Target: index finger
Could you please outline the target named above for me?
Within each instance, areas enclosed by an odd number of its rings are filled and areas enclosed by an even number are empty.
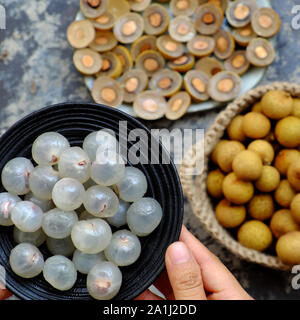
[[[222,262],[211,252],[196,238],[183,226],[180,237],[180,241],[184,242],[188,246],[192,252],[197,262],[200,266],[202,274],[205,289],[209,292],[213,294],[212,298],[225,299],[240,299],[242,298],[247,299],[251,298],[243,289],[235,278]]]

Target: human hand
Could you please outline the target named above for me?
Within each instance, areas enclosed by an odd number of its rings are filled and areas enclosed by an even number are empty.
[[[179,241],[172,244],[167,249],[165,258],[166,270],[160,276],[154,284],[155,287],[163,293],[168,300],[248,300],[253,299],[242,287],[228,269],[224,266],[220,260],[203,245],[183,226]],[[160,297],[154,294],[149,289],[136,298],[136,300],[163,300]]]

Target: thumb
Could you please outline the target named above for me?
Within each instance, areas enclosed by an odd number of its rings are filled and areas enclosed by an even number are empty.
[[[169,280],[173,290],[174,294],[176,300],[206,300],[206,296],[203,284],[200,267],[197,263],[188,247],[182,242],[175,242],[169,246],[166,252],[166,267],[168,274]]]

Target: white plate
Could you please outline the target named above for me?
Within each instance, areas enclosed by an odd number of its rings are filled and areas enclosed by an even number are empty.
[[[238,96],[240,96],[246,92],[253,88],[260,82],[263,77],[265,73],[267,68],[263,68],[251,67],[245,74],[241,76],[242,85],[241,90]],[[210,110],[223,105],[227,103],[220,103],[210,99],[210,100],[204,102],[198,103],[193,103],[188,110],[188,113],[193,113],[201,111]],[[132,105],[128,105],[124,103],[117,108],[127,113],[132,116],[136,117],[136,116],[133,110]],[[85,84],[91,92],[93,85],[95,78],[91,76],[84,76],[84,80]],[[258,7],[271,7],[270,0],[256,0]],[[76,16],[75,20],[81,20],[85,18],[80,10]],[[269,39],[275,49],[276,44],[275,37],[271,38],[273,39]],[[225,22],[223,28],[228,30],[230,28],[225,18]]]

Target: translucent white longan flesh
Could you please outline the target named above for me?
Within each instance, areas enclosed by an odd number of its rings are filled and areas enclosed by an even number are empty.
[[[139,240],[137,236],[127,230],[120,230],[115,232],[112,236],[111,242],[105,250],[105,255],[108,260],[119,266],[127,266],[133,264],[139,258],[141,251],[141,245]]]
[[[91,161],[94,161],[96,158],[96,153],[99,147],[101,147],[100,149],[104,151],[106,150],[110,150],[117,151],[118,149],[118,142],[114,136],[107,131],[105,130],[101,130],[99,131],[90,133],[84,140],[83,143],[83,148],[88,155]]]
[[[22,199],[15,195],[11,194],[7,192],[2,192],[4,193],[0,193],[0,225],[5,226],[9,226],[13,225],[13,223],[11,219],[11,212],[14,207],[17,203],[21,201],[21,200]]]
[[[88,189],[85,194],[83,204],[87,211],[97,217],[101,217],[101,218],[113,216],[117,212],[119,204],[119,200],[115,193],[111,189],[107,187],[101,186],[93,186]]]
[[[68,140],[62,135],[56,132],[47,132],[40,135],[34,142],[32,148],[32,156],[36,163],[39,164],[52,165],[56,164],[59,160],[61,152],[66,148],[70,147]]]
[[[32,193],[38,198],[44,200],[51,200],[52,196],[52,192],[54,185],[58,182],[60,178],[59,173],[52,168],[52,166],[48,165],[37,165],[31,173],[29,179],[29,186]]]
[[[147,181],[146,177],[142,171],[136,168],[132,167],[126,167],[125,169],[125,173],[124,177],[120,180],[120,182],[115,185],[116,191],[121,199],[128,202],[133,202],[143,197],[147,190],[148,184],[147,186]]]
[[[24,232],[34,232],[41,228],[42,224],[43,214],[43,212],[40,207],[39,207],[32,202],[28,201],[19,201],[14,207],[11,213],[11,219],[12,221],[18,229]]]
[[[43,216],[42,225],[43,230],[47,236],[57,239],[63,239],[70,236],[73,226],[78,220],[78,217],[75,211],[63,211],[57,208],[47,211]]]
[[[32,244],[26,243],[21,243],[14,248],[11,252],[9,257],[10,265],[14,273],[15,273],[21,277],[26,278],[32,278],[40,274],[43,269],[44,264],[44,260],[42,255],[38,248]]]
[[[117,266],[110,262],[101,262],[94,266],[88,274],[87,279],[87,288],[89,293],[94,299],[101,300],[109,300],[116,296],[120,289],[122,282],[122,275],[120,270]]]
[[[86,254],[76,249],[73,255],[73,262],[77,271],[78,271],[84,274],[88,274],[91,269],[98,263],[106,260],[104,253],[102,252],[95,254]]]
[[[42,229],[41,228],[34,232],[24,232],[20,230],[16,227],[14,227],[13,235],[15,243],[25,243],[23,242],[29,243],[37,247],[38,247],[46,241],[46,236]]]
[[[68,257],[72,255],[75,250],[75,248],[70,236],[69,237],[62,239],[56,239],[49,237],[48,237],[46,241],[47,247],[51,254],[56,255],[62,255]]]
[[[77,279],[77,272],[73,263],[73,262],[64,256],[60,255],[56,255],[46,259],[43,270],[43,275],[46,281],[52,285],[56,289],[63,291],[71,289],[74,285]]]
[[[129,203],[122,200],[119,200],[119,205],[118,210],[115,215],[106,219],[110,225],[112,225],[118,228],[126,224],[126,217],[127,211],[130,205]]]
[[[85,190],[82,184],[78,181],[72,178],[63,178],[56,183],[52,191],[52,197],[53,201],[58,208],[65,211],[71,211],[76,209],[80,207],[83,202],[84,197],[85,193]]]
[[[71,237],[74,245],[77,249],[84,253],[91,254],[95,254],[100,252],[104,250],[109,244],[111,240],[112,234],[111,228],[107,222],[102,219],[91,219],[89,220],[85,220],[79,221],[74,225],[71,233]]]
[[[162,209],[159,203],[155,199],[151,198],[142,198],[133,203],[129,208],[127,212],[127,223],[131,231],[138,236],[146,236],[155,230],[161,221],[162,217]]]
[[[82,183],[88,181],[90,177],[90,170],[91,162],[87,154],[84,150],[79,147],[70,147],[62,151],[58,164],[58,168],[59,172],[62,177],[68,177],[73,178],[77,180]]]
[[[109,150],[104,152],[100,151],[97,151],[96,160],[92,163],[91,170],[91,178],[97,183],[104,186],[111,186],[119,182],[123,177],[125,173],[125,165],[123,160],[121,156],[114,151]]]
[[[2,178],[2,184],[5,189],[9,192],[13,194],[20,195],[24,195],[30,191],[29,186],[29,177],[31,172],[33,171],[34,167],[30,160],[22,157],[17,157],[7,162],[2,171],[1,180]]]
[[[50,200],[44,200],[40,199],[34,195],[32,194],[34,193],[30,192],[29,193],[25,195],[24,200],[30,201],[34,203],[41,208],[43,212],[46,212],[54,208],[54,205],[52,201]]]

